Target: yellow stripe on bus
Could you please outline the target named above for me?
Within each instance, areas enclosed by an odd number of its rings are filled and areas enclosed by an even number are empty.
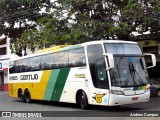
[[[51,70],[47,70],[43,72],[42,77],[40,81],[40,83],[34,83],[34,85],[33,89],[34,87],[33,92],[35,94],[32,94],[32,98],[36,99],[43,100],[44,95],[46,91],[46,89],[49,79],[51,72]]]
[[[61,45],[57,46],[54,46],[50,48],[46,48],[41,50],[39,50],[35,53],[40,53],[48,51],[57,52],[62,48],[67,46],[71,46],[69,45]]]

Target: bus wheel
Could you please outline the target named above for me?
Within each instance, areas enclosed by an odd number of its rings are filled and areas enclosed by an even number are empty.
[[[82,91],[80,102],[80,105],[82,109],[87,110],[89,108],[88,101],[87,97],[84,91]]]
[[[26,89],[24,95],[24,99],[26,103],[30,103],[31,101],[31,97],[30,93],[28,89]]]
[[[23,94],[22,89],[19,89],[18,92],[18,98],[20,101],[24,101],[23,96]]]

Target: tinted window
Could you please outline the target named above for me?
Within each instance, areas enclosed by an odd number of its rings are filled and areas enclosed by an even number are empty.
[[[54,68],[63,68],[68,67],[68,51],[64,51],[64,52],[55,53],[54,56]]]
[[[146,75],[146,69],[142,62],[144,62],[143,59],[143,57],[135,57],[119,56],[114,56],[114,61],[115,67],[111,69],[110,70],[111,82],[112,86],[126,87],[139,86],[143,86],[148,84],[148,77]]]
[[[16,68],[15,66],[15,72],[18,73],[22,72],[22,60],[16,60],[15,63]]]
[[[89,45],[87,48],[88,57],[90,69],[92,79],[93,83],[93,85],[97,88],[99,88],[108,89],[109,87],[107,73],[105,67],[106,66],[105,63],[104,59],[102,45],[100,44],[96,44],[98,45]]]
[[[139,44],[135,44],[123,43],[109,43],[105,44],[105,46],[106,52],[114,54],[142,54],[141,50],[138,45]]]
[[[53,54],[49,54],[41,56],[41,70],[48,70],[53,68]]]
[[[14,63],[16,62],[12,61],[9,63],[9,73],[12,74],[10,73],[15,73],[15,64]]]
[[[26,59],[24,59],[23,62],[22,71],[25,72],[31,71],[30,70],[30,58]]]
[[[41,66],[40,61],[41,60],[40,57],[34,57],[30,59],[30,70],[32,71],[36,71],[40,70],[40,64]]]
[[[69,66],[71,67],[84,66],[86,65],[86,61],[85,56],[84,48],[80,48],[78,49],[74,49],[69,51]]]
[[[96,63],[96,82],[97,80],[96,86],[99,88],[105,88],[103,89],[109,88],[109,86],[107,74],[106,69],[105,62],[104,58],[97,60]]]

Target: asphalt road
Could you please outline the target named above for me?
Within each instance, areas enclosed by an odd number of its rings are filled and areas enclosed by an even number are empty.
[[[1,112],[10,111],[14,111],[21,114],[26,111],[33,112],[40,112],[43,116],[43,117],[47,116],[49,114],[49,115],[57,117],[57,119],[60,119],[61,116],[64,120],[64,118],[73,117],[73,118],[67,120],[71,120],[76,117],[76,118],[81,119],[81,117],[87,117],[88,120],[92,119],[89,117],[99,118],[101,119],[105,117],[110,116],[109,118],[112,119],[111,117],[113,117],[117,118],[117,116],[120,117],[125,117],[126,120],[130,115],[132,118],[135,117],[138,119],[140,118],[136,116],[135,115],[136,113],[141,114],[147,113],[147,115],[150,114],[158,113],[159,118],[160,116],[160,107],[160,97],[151,97],[149,102],[144,103],[140,103],[128,105],[124,105],[117,109],[117,108],[104,107],[96,106],[91,106],[89,110],[85,111],[83,110],[78,106],[74,104],[65,103],[61,103],[45,101],[32,101],[32,103],[27,103],[21,102],[15,98],[13,98],[9,97],[7,92],[0,92],[0,110]],[[45,111],[47,111],[48,114],[46,115],[46,113],[47,112],[43,113]],[[153,118],[158,120],[158,118],[157,117]],[[135,114],[133,115],[135,116],[131,116],[131,114]]]

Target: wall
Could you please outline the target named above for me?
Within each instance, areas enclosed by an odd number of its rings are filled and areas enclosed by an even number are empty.
[[[9,60],[11,56],[10,51],[10,40],[5,38],[4,39],[0,39],[0,64],[2,65],[0,69],[0,70],[3,75],[3,89],[4,91],[8,91],[8,72],[9,64]]]

